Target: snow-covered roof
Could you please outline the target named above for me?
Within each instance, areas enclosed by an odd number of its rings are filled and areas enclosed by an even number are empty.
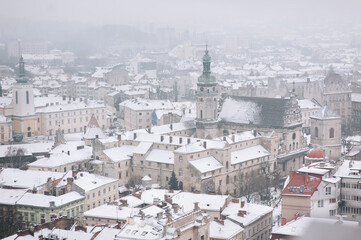
[[[334,112],[327,106],[324,106],[324,107],[315,113],[314,115],[310,116],[310,118],[318,119],[322,120],[325,119],[340,119],[340,116],[339,116]]]
[[[223,210],[221,214],[234,221],[243,224],[245,227],[261,218],[263,216],[272,212],[274,208],[264,205],[249,203],[245,203],[242,209],[240,203],[236,203],[230,202],[227,207]],[[239,210],[245,211],[245,215],[244,213],[243,216],[239,216],[238,214]]]
[[[223,219],[223,224],[219,223],[220,222],[214,221],[210,222],[210,226],[209,229],[210,233],[209,234],[211,239],[232,239],[238,234],[244,230],[241,226],[231,221],[232,220],[225,219],[224,221]]]
[[[135,99],[127,100],[119,104],[121,106],[127,107],[134,110],[146,110],[165,109],[174,109],[174,107],[172,103],[168,100],[155,100],[136,98],[138,99]]]
[[[235,164],[243,162],[250,160],[268,156],[271,154],[261,145],[257,145],[255,146],[254,146],[231,152],[231,164]]]
[[[11,151],[15,150],[20,149],[24,149],[24,154],[25,156],[29,156],[33,154],[46,153],[50,151],[53,145],[53,142],[47,142],[43,143],[36,143],[26,144],[6,145],[0,145],[0,157],[6,157],[10,148]]]
[[[15,205],[18,200],[28,191],[26,190],[12,189],[8,189],[0,188],[0,204],[9,205]]]
[[[361,173],[360,175],[361,169],[361,161],[344,160],[342,164],[339,167],[334,175],[336,177],[352,178],[361,179]]]
[[[17,205],[28,206],[44,208],[50,208],[50,203],[54,201],[54,206],[55,208],[63,206],[73,202],[76,201],[84,199],[84,196],[83,196],[77,192],[73,191],[68,193],[58,196],[45,195],[41,194],[25,193],[23,197],[17,202]]]
[[[111,219],[120,220],[125,220],[132,215],[134,215],[134,213],[138,213],[139,209],[138,209],[131,207],[120,207],[117,205],[110,205],[106,204],[100,206],[84,212],[84,217],[99,218]]]
[[[112,161],[115,162],[117,162],[125,160],[129,160],[133,154],[134,150],[138,147],[137,146],[131,145],[123,145],[123,146],[107,149],[102,152]]]
[[[11,168],[5,168],[0,173],[0,185],[5,186],[16,188],[20,188],[29,189],[38,188],[42,186],[47,182],[49,178],[53,180],[61,179],[64,175],[64,173],[47,171],[27,170],[23,170]]]
[[[301,99],[299,100],[298,101],[298,105],[299,105],[301,109],[320,109],[321,107],[321,106],[311,99]]]
[[[339,223],[339,220],[335,218],[319,218],[302,216],[294,220],[290,221],[284,225],[279,227],[272,230],[272,234],[277,235],[291,236],[296,237],[300,237],[306,234],[310,226],[319,223],[323,223],[330,224],[330,227],[334,226],[338,226],[335,224]],[[342,220],[342,226],[344,225],[358,227],[358,222]]]
[[[146,161],[150,161],[154,162],[170,164],[174,164],[174,152],[169,150],[167,150],[153,149],[149,154],[146,159]]]
[[[217,170],[223,168],[223,165],[212,156],[208,156],[210,157],[207,157],[191,161],[189,161],[190,164],[196,168],[199,172],[203,174],[204,173]]]
[[[182,209],[183,207],[184,212],[188,212],[194,209],[194,202],[198,202],[201,210],[210,211],[220,211],[218,210],[226,205],[226,201],[228,201],[228,195],[219,195],[199,194],[187,192],[181,192],[172,196],[171,197],[173,203],[177,203]]]
[[[106,185],[114,183],[118,181],[118,179],[111,178],[85,172],[78,172],[74,178],[73,183],[84,190],[86,192],[91,191],[95,189],[100,187],[104,187]]]
[[[92,151],[90,147],[73,151],[69,151],[69,155],[67,152],[57,153],[51,154],[50,157],[45,157],[38,160],[34,162],[28,164],[28,166],[35,167],[43,167],[52,168],[61,166],[69,164],[81,162],[86,160],[90,160],[92,155]]]

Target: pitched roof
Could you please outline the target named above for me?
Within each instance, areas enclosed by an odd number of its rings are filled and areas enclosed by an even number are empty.
[[[231,96],[224,101],[221,111],[219,115],[219,120],[230,122],[246,124],[251,124],[268,127],[282,127],[286,124],[284,120],[285,115],[289,104],[290,99],[272,98],[250,97]]]
[[[87,126],[87,128],[100,128],[99,124],[97,120],[98,119],[96,119],[94,114],[92,114],[92,115],[89,122]]]
[[[339,119],[340,117],[327,106],[324,106],[323,108],[318,111],[313,115],[312,114],[311,118],[320,119]]]
[[[318,177],[312,176],[308,174],[295,173],[287,185],[282,191],[282,195],[286,195],[305,196],[312,196],[313,194],[316,190],[318,186],[321,182],[322,181],[321,177]]]

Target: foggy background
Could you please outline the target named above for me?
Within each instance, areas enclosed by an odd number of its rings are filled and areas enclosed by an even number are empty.
[[[115,54],[119,57],[129,57],[140,50],[165,50],[169,49],[189,39],[194,44],[204,44],[207,40],[210,45],[216,45],[221,43],[225,37],[230,35],[245,38],[254,38],[267,41],[282,41],[282,45],[288,45],[283,41],[293,40],[298,36],[314,38],[319,34],[332,36],[341,39],[348,44],[359,38],[361,16],[359,12],[361,1],[353,0],[320,0],[316,1],[308,0],[249,0],[245,1],[229,0],[222,1],[190,0],[181,1],[147,0],[124,1],[108,0],[103,1],[83,0],[74,1],[70,0],[58,1],[36,0],[32,1],[22,0],[15,1],[9,0],[0,0],[0,44],[14,39],[27,40],[44,40],[49,42],[49,47],[73,52],[81,58],[93,54]],[[5,50],[0,45],[0,60]]]

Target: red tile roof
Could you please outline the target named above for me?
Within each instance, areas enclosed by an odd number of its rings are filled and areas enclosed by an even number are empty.
[[[282,195],[286,195],[307,196],[312,196],[313,194],[316,190],[318,186],[321,182],[322,181],[321,177],[313,176],[312,176],[308,174],[299,173],[295,173],[288,184],[287,185],[282,191]]]

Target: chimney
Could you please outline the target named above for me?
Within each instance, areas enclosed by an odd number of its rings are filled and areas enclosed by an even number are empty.
[[[239,203],[239,199],[232,199],[231,202],[234,203]]]
[[[246,201],[241,201],[241,208],[244,208],[245,202]]]
[[[179,144],[182,144],[182,137],[179,137]]]
[[[100,137],[97,135],[95,135],[95,138],[98,139]]]
[[[178,213],[179,205],[177,203],[173,203],[175,204],[172,204],[173,211],[176,215]]]
[[[66,100],[66,96],[64,94],[62,98],[63,100],[64,102]]]
[[[172,143],[172,136],[169,137],[169,142]]]
[[[253,132],[253,136],[256,137],[257,135],[257,131],[255,129],[251,132]]]
[[[170,196],[166,194],[164,196],[164,200],[167,200]]]
[[[173,130],[173,124],[170,124],[170,129]]]
[[[222,225],[224,225],[224,221],[222,220],[218,220],[218,219],[215,221]]]
[[[67,177],[67,183],[71,184],[73,182],[73,178],[69,177],[68,179]]]
[[[164,140],[164,136],[162,136],[164,135],[160,136],[160,141],[163,142]]]
[[[160,221],[163,217],[163,213],[162,212],[158,212],[157,215],[157,220]]]
[[[223,141],[226,141],[226,136],[223,136]]]
[[[127,224],[132,225],[134,225],[134,219],[131,215],[131,217],[127,217]]]
[[[194,202],[194,209],[192,210],[196,211],[200,210],[199,206],[199,202]]]
[[[282,220],[281,225],[284,226],[287,222],[286,218],[282,218]]]
[[[187,144],[190,144],[191,140],[190,142],[190,138],[187,138]]]
[[[300,214],[298,211],[294,216],[294,220],[297,220],[299,218]]]
[[[137,137],[137,133],[133,133],[133,139],[134,141]]]
[[[73,97],[73,101],[77,100],[75,99],[77,98]]]
[[[203,146],[206,150],[207,148],[207,142],[205,140],[203,143]]]
[[[121,134],[119,134],[118,136],[117,134],[118,141],[121,141],[122,139]]]
[[[232,134],[232,141],[235,142],[235,136],[236,135]]]
[[[70,151],[67,151],[67,154],[70,155]]]
[[[121,199],[120,201],[122,205],[127,206],[128,205],[127,200]]]
[[[305,184],[306,186],[309,181],[309,176],[307,172],[305,175]]]
[[[326,162],[326,158],[325,149],[323,149],[323,162]]]
[[[49,204],[50,204],[50,208],[56,207],[55,206],[55,201],[50,201]]]

